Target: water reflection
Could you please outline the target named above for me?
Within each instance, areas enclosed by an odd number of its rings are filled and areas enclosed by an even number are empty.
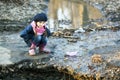
[[[82,1],[78,0],[50,0],[49,5],[49,22],[50,28],[55,29],[59,29],[63,28],[61,29],[68,28],[77,28],[81,27],[85,24],[88,24],[86,23],[90,21],[88,20],[97,19],[98,19],[102,17],[102,15],[100,11],[96,8],[93,8],[95,7],[89,5]]]

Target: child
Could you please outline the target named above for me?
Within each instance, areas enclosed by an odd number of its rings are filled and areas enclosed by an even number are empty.
[[[44,50],[46,49],[44,49],[47,43],[47,39],[45,39],[51,35],[50,30],[45,26],[46,20],[47,22],[47,17],[45,13],[41,13],[36,15],[35,15],[32,22],[31,23],[31,24],[26,27],[25,28],[25,29],[21,31],[20,36],[21,37],[23,38],[26,43],[30,48],[29,49],[29,55],[32,55],[30,56],[37,54],[35,52],[35,48],[38,47],[39,47],[39,52],[44,52],[42,51],[47,52],[49,52]]]

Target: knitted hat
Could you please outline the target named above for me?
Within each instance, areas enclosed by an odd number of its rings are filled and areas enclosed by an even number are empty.
[[[40,13],[36,15],[35,15],[33,19],[35,22],[42,21],[47,21],[47,15],[44,13]]]

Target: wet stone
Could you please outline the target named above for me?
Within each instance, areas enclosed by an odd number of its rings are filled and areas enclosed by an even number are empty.
[[[117,67],[120,59],[116,56],[119,56],[119,51],[120,45],[115,43],[115,41],[119,40],[119,36],[120,31],[114,32],[110,30],[106,31],[96,31],[85,33],[78,33],[76,34],[81,35],[77,37],[84,37],[84,40],[78,39],[77,38],[77,42],[73,43],[72,42],[68,42],[67,39],[71,39],[69,38],[60,38],[51,36],[49,39],[47,46],[47,48],[53,51],[55,53],[45,54],[41,54],[34,56],[29,56],[28,53],[29,48],[27,47],[21,38],[20,38],[18,33],[2,34],[0,36],[1,41],[0,48],[1,49],[0,55],[4,57],[4,55],[6,59],[2,58],[0,60],[7,60],[13,63],[11,64],[7,64],[6,62],[6,66],[3,66],[1,63],[0,70],[1,70],[0,74],[4,74],[0,76],[2,80],[3,78],[7,80],[8,78],[13,79],[13,78],[20,79],[34,79],[39,78],[44,80],[51,79],[53,80],[53,75],[56,79],[64,79],[63,75],[65,74],[65,75],[68,80],[70,75],[72,76],[71,79],[77,78],[82,79],[91,78],[91,76],[96,75],[97,72],[101,72],[99,73],[102,74],[108,73],[106,68],[110,65],[115,66]],[[95,60],[95,63],[92,63],[91,59],[94,54],[97,54],[102,56],[100,58],[98,55],[98,61],[100,60],[101,64],[97,65]],[[73,53],[74,53],[74,56],[72,56],[69,54]],[[27,76],[28,73],[30,73],[30,76]],[[78,75],[79,72],[82,75]],[[110,75],[107,75],[107,77],[110,77]],[[70,55],[70,56],[66,56],[66,54],[68,55]],[[9,76],[5,77],[3,77],[7,75]],[[72,37],[73,40],[75,38],[73,37]],[[55,73],[56,74],[51,74],[51,73]],[[43,75],[41,76],[37,76],[39,75]],[[96,77],[92,77],[93,79]],[[38,75],[34,75],[37,74],[39,74]],[[18,40],[13,40],[16,39]],[[116,76],[118,75],[113,75]],[[50,77],[45,77],[48,76]],[[56,64],[56,68],[55,66]]]

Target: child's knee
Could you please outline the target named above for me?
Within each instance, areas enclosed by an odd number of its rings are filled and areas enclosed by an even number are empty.
[[[41,41],[41,37],[42,39],[41,35],[38,35],[37,38],[38,41]]]
[[[41,42],[44,44],[47,44],[47,39],[46,38],[42,38]]]

